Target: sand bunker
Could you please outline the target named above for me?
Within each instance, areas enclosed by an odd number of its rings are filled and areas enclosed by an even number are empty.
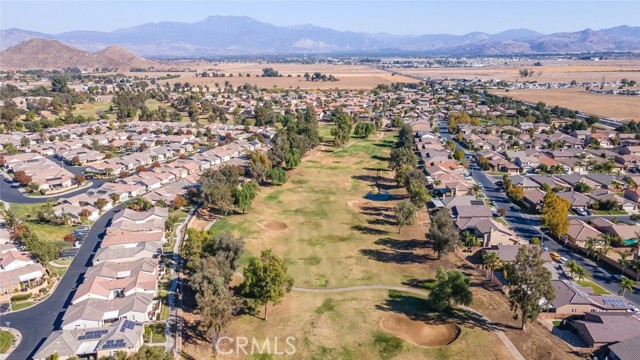
[[[277,231],[283,231],[287,229],[288,229],[288,225],[285,223],[281,221],[272,220],[262,224],[261,226],[266,229],[268,230]]]
[[[439,347],[448,345],[457,339],[461,331],[457,325],[451,324],[429,324],[421,321],[413,320],[402,314],[392,314],[381,319],[380,326],[385,330],[404,340],[421,347]]]

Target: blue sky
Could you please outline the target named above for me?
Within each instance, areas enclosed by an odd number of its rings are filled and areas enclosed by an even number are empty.
[[[386,32],[394,34],[428,34],[439,33],[462,34],[474,31],[482,31],[492,33],[514,28],[527,28],[545,33],[581,30],[587,28],[598,29],[622,25],[640,25],[640,0],[630,1],[614,1],[575,0],[563,1],[544,0],[462,1],[453,0],[443,1],[426,0],[402,1],[364,0],[356,1],[318,0],[278,1],[269,0],[255,1],[153,1],[149,0],[133,1],[114,0],[110,1],[90,0],[62,1],[0,0],[0,28],[5,29],[14,27],[41,32],[56,33],[73,30],[91,30],[106,31],[153,22],[167,21],[196,22],[210,15],[230,15],[249,16],[261,21],[283,26],[289,25],[310,24],[341,30],[364,32]]]

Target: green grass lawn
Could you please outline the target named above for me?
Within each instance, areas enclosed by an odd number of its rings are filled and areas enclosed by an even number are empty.
[[[29,307],[35,304],[35,302],[29,301],[25,301],[21,302],[16,302],[11,304],[12,311],[16,311],[24,309]]]
[[[162,343],[166,342],[165,329],[165,324],[163,323],[154,324],[146,325],[144,329],[144,334],[145,342],[152,343]]]
[[[85,117],[92,116],[97,119],[99,116],[98,114],[101,112],[107,112],[112,104],[111,102],[95,102],[91,103],[85,103],[77,105],[75,110],[73,112],[74,115],[81,115]]]
[[[607,211],[597,210],[593,210],[593,214],[596,215],[627,215],[628,213],[624,210],[615,210]]]
[[[41,238],[48,241],[63,241],[65,235],[69,234],[75,230],[78,226],[60,225],[54,225],[37,223],[35,222],[26,220],[32,218],[40,210],[43,205],[41,204],[15,204],[10,204],[10,208],[18,218],[25,220],[25,224],[28,226],[31,231]]]
[[[609,292],[595,283],[591,281],[584,279],[580,280],[582,281],[576,281],[580,286],[584,286],[591,287],[595,293],[595,294],[600,295],[606,294],[610,294]]]
[[[13,343],[14,339],[13,334],[7,331],[0,331],[0,354],[5,354],[6,352],[10,347]]]

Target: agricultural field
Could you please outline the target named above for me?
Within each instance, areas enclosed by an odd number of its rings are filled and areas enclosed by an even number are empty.
[[[640,96],[634,96],[591,94],[580,88],[574,88],[572,89],[512,89],[507,92],[504,90],[492,90],[493,93],[511,97],[528,102],[537,103],[535,102],[542,101],[551,106],[559,106],[577,110],[589,114],[594,114],[599,116],[621,121],[640,120]]]
[[[405,74],[428,77],[444,77],[488,80],[492,79],[508,81],[569,82],[573,80],[583,82],[619,81],[623,78],[640,81],[640,66],[637,62],[616,60],[610,61],[563,61],[541,60],[544,66],[538,67],[533,65],[534,61],[511,61],[498,65],[483,67],[449,68],[399,68],[393,69]],[[520,69],[530,69],[536,71],[532,77],[522,78],[518,75]]]
[[[396,82],[418,82],[414,79],[393,75],[387,72],[366,66],[358,65],[299,64],[241,63],[222,63],[220,64],[210,64],[199,69],[199,71],[214,68],[226,74],[233,74],[233,78],[228,76],[223,78],[207,77],[196,77],[194,72],[177,72],[179,78],[161,81],[162,84],[179,82],[183,83],[188,82],[195,85],[207,85],[211,88],[215,88],[215,82],[222,86],[227,80],[235,87],[247,84],[255,85],[262,88],[273,88],[330,89],[370,89],[380,84],[390,84]],[[306,81],[303,75],[308,73],[320,72],[326,75],[332,75],[340,80],[334,82]],[[270,67],[281,73],[282,77],[256,77],[262,74],[262,69]],[[158,76],[166,76],[168,72],[160,72],[156,73],[142,73],[148,77]],[[139,73],[129,73],[133,75],[142,75]]]

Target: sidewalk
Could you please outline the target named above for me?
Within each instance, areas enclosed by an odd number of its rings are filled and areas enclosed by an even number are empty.
[[[0,360],[3,360],[7,358],[15,349],[21,343],[22,339],[22,334],[18,331],[15,329],[8,327],[4,327],[0,325],[0,330],[11,332],[14,337],[14,341],[5,354],[0,354]]]

